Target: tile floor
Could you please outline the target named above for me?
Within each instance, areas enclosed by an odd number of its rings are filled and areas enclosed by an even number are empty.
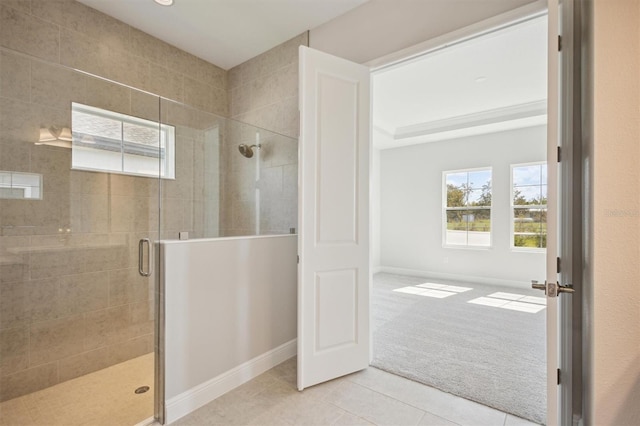
[[[176,426],[243,425],[416,425],[449,426],[453,425],[530,426],[535,424],[525,420],[406,379],[372,368],[307,389],[302,392],[296,391],[296,360],[292,358],[236,389],[173,423]]]
[[[148,354],[34,393],[0,403],[0,426],[72,426],[76,425],[107,426],[132,426],[152,416],[154,395],[153,387],[154,369],[154,354]],[[142,394],[135,394],[133,390],[142,385],[151,386],[150,390]]]

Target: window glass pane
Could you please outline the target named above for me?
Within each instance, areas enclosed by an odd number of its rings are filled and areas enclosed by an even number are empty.
[[[445,244],[450,245],[473,246],[490,246],[491,240],[490,228],[491,186],[491,169],[464,171],[445,173],[445,179],[447,195],[446,206],[446,227]],[[472,207],[484,207],[476,210]],[[466,208],[458,210],[456,208]]]
[[[445,242],[448,245],[467,245],[467,222],[468,214],[463,210],[458,210],[454,211],[447,211],[446,214],[447,218]]]
[[[541,182],[541,165],[531,165],[527,166],[518,166],[513,168],[513,182],[514,186],[539,185]]]
[[[468,191],[467,204],[469,206],[491,206],[491,193],[490,188],[486,190],[478,189]]]
[[[449,185],[449,184],[453,185],[457,187],[462,187],[467,184],[467,178],[468,180],[467,172],[459,172],[457,173],[447,173],[446,176],[446,184]]]
[[[451,183],[447,183],[447,207],[462,207],[466,205],[466,196],[465,191],[463,186],[457,186]]]
[[[540,204],[541,190],[540,186],[525,186],[523,187],[514,187],[513,196],[513,205],[523,205]]]
[[[546,248],[546,217],[547,187],[546,183],[547,175],[547,163],[543,163],[535,165],[513,166],[513,224],[513,247],[528,248]]]
[[[471,210],[467,211],[468,233],[468,245],[473,246],[491,246],[491,223],[490,219],[491,211],[488,209],[483,209],[481,210]]]
[[[170,178],[175,178],[175,132],[173,127],[127,115],[79,104],[72,103],[72,168],[79,169],[112,172],[143,176]]]
[[[514,247],[541,248],[546,248],[546,209],[534,208],[514,208]]]
[[[468,182],[471,189],[480,189],[484,186],[489,185],[490,187],[491,175],[491,170],[482,170],[478,171],[473,171],[469,172]]]

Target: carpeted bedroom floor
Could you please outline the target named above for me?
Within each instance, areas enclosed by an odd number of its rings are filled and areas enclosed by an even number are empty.
[[[374,274],[372,302],[373,350],[373,366],[541,424],[546,420],[546,365],[545,320],[546,311],[542,292],[534,290],[464,283],[382,273]]]

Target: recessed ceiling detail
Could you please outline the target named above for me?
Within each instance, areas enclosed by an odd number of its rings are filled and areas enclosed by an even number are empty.
[[[547,16],[542,16],[452,46],[373,75],[373,115],[374,129],[384,135],[385,143],[375,145],[384,148],[441,140],[543,124],[546,122],[547,66]]]
[[[366,2],[368,0],[280,0],[276,1],[254,0],[176,0],[172,7],[158,7],[152,0],[78,0],[81,2],[175,46],[225,69],[229,69],[258,55],[304,32],[331,20]]]

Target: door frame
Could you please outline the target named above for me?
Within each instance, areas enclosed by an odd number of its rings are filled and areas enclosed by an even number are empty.
[[[583,366],[582,351],[571,348],[583,348],[584,323],[583,318],[584,293],[582,289],[582,270],[587,258],[584,225],[586,220],[583,214],[589,210],[588,187],[585,182],[583,175],[587,152],[582,149],[582,83],[583,79],[581,47],[585,44],[583,32],[586,22],[582,5],[579,0],[559,0],[563,8],[561,27],[567,29],[569,36],[563,37],[560,61],[565,65],[559,75],[561,86],[560,97],[562,105],[561,120],[573,126],[562,126],[560,144],[563,155],[559,176],[560,180],[559,217],[561,228],[558,237],[561,241],[558,253],[563,262],[559,272],[561,284],[572,284],[575,291],[573,297],[560,298],[559,302],[564,308],[559,319],[559,331],[563,336],[569,334],[570,338],[560,338],[562,343],[560,365],[562,370],[570,369],[571,374],[561,375],[559,391],[562,424],[577,425],[583,417]],[[535,17],[547,14],[547,0],[538,0],[533,3],[487,19],[370,61],[364,64],[370,67],[372,75],[409,63],[423,56],[491,32],[515,25]],[[370,251],[371,267],[373,272],[373,251],[371,247]]]

